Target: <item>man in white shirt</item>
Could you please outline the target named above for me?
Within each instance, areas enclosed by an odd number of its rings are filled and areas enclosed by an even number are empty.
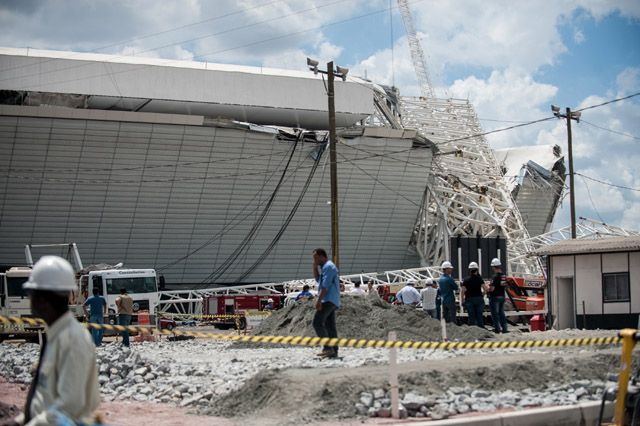
[[[80,325],[68,309],[68,295],[75,287],[75,274],[69,262],[57,256],[44,256],[34,266],[29,279],[23,286],[30,294],[32,311],[35,316],[43,319],[47,325],[47,339],[41,350],[40,358],[35,376],[29,390],[24,414],[15,420],[19,423],[31,426],[63,424],[76,424],[90,416],[99,405],[99,390],[95,347],[86,329]]]
[[[433,279],[429,278],[426,282],[426,286],[420,293],[422,301],[422,307],[425,312],[432,318],[437,319],[437,311],[436,307],[437,289],[438,285]]]
[[[351,291],[350,294],[354,296],[366,296],[366,292],[361,288],[361,284],[360,282],[356,282],[354,283],[354,287]]]
[[[396,297],[401,304],[406,305],[417,305],[420,300],[420,294],[415,288],[415,279],[409,279],[406,284],[396,295]]]

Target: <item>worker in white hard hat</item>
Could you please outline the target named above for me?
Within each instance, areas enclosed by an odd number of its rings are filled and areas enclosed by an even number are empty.
[[[452,277],[453,267],[449,260],[442,263],[441,268],[443,273],[439,279],[439,285],[442,308],[442,314],[446,322],[455,323],[456,319],[456,310],[455,291],[458,290],[458,286]]]
[[[488,291],[489,297],[489,302],[495,333],[507,333],[507,323],[504,309],[505,297],[506,279],[502,269],[502,264],[499,258],[493,258],[491,264],[494,274]]]
[[[46,334],[46,341],[42,346],[37,370],[28,393],[24,412],[16,421],[20,424],[35,425],[74,424],[88,420],[100,402],[95,347],[88,332],[74,317],[68,308],[68,294],[76,288],[75,275],[71,265],[66,260],[56,256],[44,256],[34,265],[28,281],[22,286],[29,291],[33,316],[43,319],[47,325]]]
[[[468,265],[469,275],[463,281],[461,285],[461,302],[466,307],[468,314],[468,321],[469,325],[476,326],[484,328],[484,321],[483,316],[485,303],[483,293],[484,281],[479,272],[479,267],[476,262],[472,262]]]
[[[396,297],[400,304],[416,306],[420,301],[420,293],[416,290],[415,285],[416,283],[414,279],[408,279],[405,285],[396,295]]]
[[[432,318],[437,319],[437,308],[436,302],[438,290],[437,291],[438,285],[432,278],[427,278],[424,289],[420,290],[420,294],[422,301],[422,308],[425,313]]]
[[[268,298],[267,300],[267,304],[264,306],[263,310],[270,311],[274,309],[274,301],[272,298]]]

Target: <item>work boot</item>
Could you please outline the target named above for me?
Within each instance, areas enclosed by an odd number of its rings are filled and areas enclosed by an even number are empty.
[[[316,355],[319,357],[322,358],[327,358],[332,357],[335,353],[333,350],[329,349],[324,349],[323,351]]]

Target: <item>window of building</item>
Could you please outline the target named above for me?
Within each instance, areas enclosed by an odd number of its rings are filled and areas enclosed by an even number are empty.
[[[603,273],[603,302],[626,302],[630,301],[629,272],[621,272],[619,273]]]

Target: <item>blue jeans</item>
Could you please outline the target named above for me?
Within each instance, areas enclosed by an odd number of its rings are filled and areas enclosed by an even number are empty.
[[[103,336],[104,331],[101,329],[93,329],[92,327],[91,332],[94,342],[95,346],[100,346],[102,342]],[[104,324],[104,319],[102,315],[90,315],[89,321],[90,323],[99,324]]]
[[[313,326],[319,338],[327,337],[332,338],[337,338],[337,333],[335,313],[337,306],[330,302],[323,302],[321,311],[316,311],[313,321]],[[324,345],[324,351],[333,351],[336,355],[338,351],[338,346],[331,347]]]
[[[119,325],[124,326],[128,326],[131,324],[131,320],[132,316],[127,314],[119,314]],[[122,332],[123,341],[123,345],[127,347],[129,347],[130,344],[129,339],[129,332],[125,330],[125,331]]]
[[[507,325],[506,318],[504,310],[505,297],[493,297],[489,299],[490,309],[495,333],[501,333],[499,332],[507,333]]]
[[[480,297],[470,297],[466,299],[465,303],[468,313],[468,319],[469,325],[481,327],[484,327],[484,322],[483,315],[485,303],[483,297],[479,296]]]

